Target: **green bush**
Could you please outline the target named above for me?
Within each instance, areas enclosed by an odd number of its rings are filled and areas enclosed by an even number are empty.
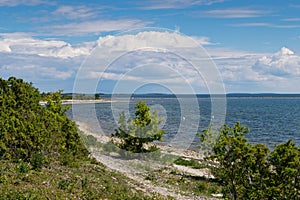
[[[58,184],[58,188],[64,190],[68,189],[68,188],[70,185],[70,181],[66,180],[60,180]]]
[[[200,164],[198,161],[192,160],[188,160],[181,157],[180,157],[174,161],[174,164],[185,166],[189,166],[196,169],[200,169],[205,167],[204,164]]]
[[[45,161],[49,161],[59,159],[66,151],[71,152],[72,156],[81,157],[79,156],[86,157],[88,152],[80,139],[76,125],[65,114],[68,108],[62,105],[60,97],[60,91],[55,93],[50,93],[47,97],[47,103],[44,107],[40,105],[41,97],[38,89],[34,88],[31,83],[27,83],[20,79],[12,77],[6,80],[0,78],[0,107],[1,111],[0,116],[0,159],[11,159],[16,160],[21,159],[27,162],[32,162],[33,166],[39,168],[42,166],[41,157],[43,156]],[[40,158],[37,158],[36,152],[40,152]]]
[[[26,173],[30,171],[30,167],[29,163],[22,161],[20,161],[16,166],[16,168],[17,172],[22,173]]]
[[[31,164],[33,169],[38,171],[41,170],[45,162],[45,156],[41,153],[39,152],[35,152],[37,153],[32,154],[31,161],[30,159],[30,164]]]
[[[120,148],[132,152],[137,153],[144,152],[148,152],[151,150],[157,150],[156,148],[146,149],[144,145],[150,142],[157,140],[161,140],[163,135],[165,132],[158,127],[163,120],[157,117],[157,112],[151,113],[150,108],[145,102],[139,101],[136,105],[135,118],[133,119],[129,118],[127,121],[124,112],[120,113],[119,124],[119,128],[114,131],[116,132],[112,136],[120,139],[122,143],[116,143]]]
[[[223,195],[225,198],[236,199],[300,199],[300,148],[295,145],[292,140],[276,146],[273,151],[269,153],[270,150],[263,144],[250,144],[244,136],[249,132],[249,129],[241,125],[238,121],[233,127],[225,125],[220,129],[219,137],[212,149],[212,152],[206,159],[217,161],[218,165],[213,170],[215,174],[221,181],[223,185]],[[209,133],[212,129],[203,131],[202,140],[213,134]]]

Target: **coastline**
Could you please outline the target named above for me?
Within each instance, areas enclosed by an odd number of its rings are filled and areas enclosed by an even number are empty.
[[[187,193],[184,191],[179,191],[168,185],[157,185],[150,182],[147,178],[150,174],[156,171],[167,171],[167,173],[175,172],[179,174],[179,176],[196,177],[200,177],[207,180],[211,179],[215,179],[211,172],[208,168],[195,169],[187,166],[178,165],[173,163],[165,162],[156,162],[153,160],[145,160],[136,158],[134,159],[125,159],[121,157],[111,154],[104,154],[96,148],[91,147],[87,149],[89,149],[91,154],[90,156],[95,158],[95,159],[103,164],[108,168],[112,170],[120,172],[129,178],[129,179],[136,180],[140,183],[139,189],[146,192],[153,192],[158,193],[166,197],[170,196],[176,199],[181,200],[197,199],[202,200],[217,200],[221,194],[212,194],[212,196],[201,196],[203,195],[196,196],[192,194]],[[189,160],[193,159],[199,161],[203,160],[203,155],[199,152],[194,151],[186,149],[177,149],[173,147],[166,145],[156,145],[161,151],[162,154],[172,156],[181,157],[185,159]],[[102,134],[93,132],[87,123],[82,122],[78,121],[74,121],[81,132],[86,135],[90,135],[96,138],[99,143],[105,144],[111,141],[112,137]],[[148,145],[155,145],[154,143]]]
[[[164,145],[160,144],[151,143],[147,145],[151,146],[154,145],[164,152],[170,154],[177,156],[195,160],[201,161],[204,159],[204,155],[202,152],[188,149],[182,149],[173,147],[168,145]],[[91,135],[95,137],[99,142],[104,143],[110,142],[112,138],[103,134],[98,133],[94,133],[86,122],[75,121],[76,124],[79,130],[83,132],[86,135]]]
[[[95,103],[108,103],[112,102],[112,100],[106,99],[89,100],[76,100],[70,99],[72,100],[62,100],[62,104],[80,104]]]
[[[63,105],[67,105],[80,104],[88,104],[103,103],[107,103],[116,102],[114,101],[109,99],[105,99],[89,100],[77,100],[72,99],[68,100],[61,100]],[[47,104],[47,101],[40,101],[40,105],[44,105],[43,106]]]

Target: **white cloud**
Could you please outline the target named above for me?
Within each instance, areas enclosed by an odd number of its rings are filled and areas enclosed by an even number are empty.
[[[47,88],[46,91],[60,89],[71,90],[70,86],[66,84],[62,84],[62,82],[73,78],[83,59],[90,51],[92,47],[91,44],[71,45],[67,42],[56,40],[45,40],[32,38],[30,35],[22,33],[6,33],[4,34],[0,34],[0,58],[0,77],[6,78],[13,76],[19,77],[32,82],[39,88]],[[51,84],[56,84],[57,88],[51,88]]]
[[[182,48],[189,47],[195,47],[195,42],[189,38],[179,34],[175,32],[171,33],[166,31],[165,32],[153,31],[149,31],[148,32],[146,28],[145,31],[134,34],[129,33],[124,35],[116,36],[110,36],[100,37],[98,40],[98,45],[101,45],[102,48],[109,48],[115,50],[113,51],[120,50],[124,50],[128,51],[133,50],[142,46],[155,47],[159,48],[174,47],[178,47]],[[205,43],[208,41],[204,39]]]
[[[213,43],[211,42],[209,37],[201,36],[203,37],[197,36],[192,36],[191,38],[193,39],[201,45],[216,45],[216,43]]]
[[[33,6],[41,4],[48,4],[51,2],[44,0],[0,0],[0,6],[9,6],[11,7],[21,5]]]
[[[198,91],[204,91],[206,84],[210,84],[208,77],[200,77],[207,75],[205,67],[200,70],[201,75],[189,63],[189,61],[194,61],[198,64],[205,66],[209,59],[208,55],[202,52],[200,56],[197,53],[198,49],[193,41],[175,33],[152,31],[116,36],[108,36],[99,38],[98,44],[101,48],[94,60],[86,69],[88,73],[81,78],[99,78],[116,81],[121,80],[143,82],[154,82],[170,85],[175,85],[183,91],[186,83],[190,84],[199,89]],[[209,55],[217,65],[228,92],[276,92],[275,84],[282,83],[279,92],[287,92],[291,90],[297,90],[296,85],[287,84],[298,82],[299,72],[298,56],[288,49],[284,48],[278,53],[273,55],[266,53],[247,52],[209,46],[207,49]],[[267,73],[270,67],[266,68],[256,69],[254,66],[262,63],[274,66],[275,62],[288,64],[289,68],[284,68],[285,72],[290,72],[289,78],[285,74]],[[96,60],[114,60],[107,68],[105,64]],[[291,75],[292,65],[294,70],[298,67],[298,72]],[[274,63],[266,62],[265,58],[272,58]],[[140,45],[152,48],[139,49]],[[186,52],[189,52],[190,56],[185,58]],[[123,52],[120,57],[119,52]],[[275,57],[281,61],[276,61]],[[208,74],[213,72],[208,70]]]
[[[83,47],[77,47],[63,41],[55,40],[45,40],[35,39],[27,35],[20,33],[14,33],[10,34],[1,34],[0,41],[0,52],[10,52],[16,54],[29,54],[50,57],[67,58],[90,54],[89,53],[91,49],[87,47],[81,46]]]
[[[261,58],[254,64],[252,68],[256,71],[262,74],[267,75],[271,75],[279,77],[299,77],[300,75],[300,56],[295,54],[294,52],[289,49],[285,47],[283,47],[280,51],[270,56],[265,56]]]
[[[84,80],[101,78],[105,80],[118,81],[122,79],[122,81],[142,83],[157,83],[167,85],[172,85],[177,88],[182,88],[194,86],[199,93],[207,90],[205,84],[211,85],[211,83],[205,83],[205,81],[218,82],[216,81],[218,74],[215,68],[204,50],[198,44],[203,43],[208,44],[209,38],[201,37],[196,38],[199,42],[197,43],[195,39],[187,37],[175,32],[145,30],[141,32],[129,32],[123,35],[100,37],[98,41],[98,47],[94,50],[92,55],[82,67],[81,71],[77,78]],[[190,90],[181,90],[181,94]]]
[[[296,22],[300,21],[300,18],[284,18],[286,19],[282,19],[282,21],[287,21]]]
[[[89,34],[98,35],[101,33],[113,31],[119,31],[132,29],[145,27],[147,25],[151,23],[152,22],[147,22],[136,19],[118,19],[116,20],[96,20],[72,23],[55,25],[51,25],[46,27],[42,27],[42,30],[49,32],[52,34],[64,36],[78,36],[85,35]]]
[[[222,2],[225,0],[167,0],[163,1],[159,0],[152,0],[148,1],[144,1],[142,6],[140,7],[143,9],[150,9],[148,10],[155,9],[181,9],[193,6],[200,5],[210,5],[216,3]]]
[[[271,24],[267,23],[263,23],[259,22],[261,23],[245,23],[235,24],[231,24],[228,26],[243,27],[268,27],[272,26]]]
[[[262,76],[258,73],[252,70],[252,65],[261,57],[265,55],[265,54],[250,52],[233,50],[221,48],[209,48],[208,51],[213,60],[217,65],[220,71],[221,71],[222,77],[225,83],[229,84],[237,84],[240,82],[248,81],[252,82],[265,80],[267,78]]]
[[[54,11],[51,13],[55,16],[62,17],[69,19],[90,19],[95,17],[96,15],[97,17],[97,9],[93,8],[90,8],[86,6],[70,6],[64,5],[59,7]]]
[[[11,52],[10,45],[7,43],[3,41],[0,41],[0,52]]]
[[[64,80],[71,77],[74,73],[71,71],[59,71],[57,68],[53,67],[47,67],[35,65],[25,64],[23,65],[17,65],[19,66],[13,65],[6,65],[0,66],[0,70],[2,71],[3,75],[10,76],[26,77],[31,77],[29,78],[34,79],[33,77],[39,77],[39,79],[48,78],[60,79]]]
[[[17,76],[38,83],[45,79],[60,83],[64,80],[74,79],[78,69],[86,55],[90,53],[93,46],[98,45],[94,60],[92,55],[89,62],[85,66],[85,71],[80,78],[84,80],[96,79],[101,77],[105,80],[116,81],[122,80],[124,84],[131,84],[135,82],[144,83],[158,83],[175,88],[177,92],[184,92],[188,84],[193,85],[200,92],[207,92],[206,84],[211,84],[207,78],[207,82],[200,76],[211,73],[210,68],[205,68],[207,62],[210,62],[205,50],[201,50],[195,40],[203,44],[211,44],[209,38],[203,37],[196,37],[188,38],[175,32],[145,31],[137,33],[129,33],[122,35],[100,37],[97,41],[75,45],[59,40],[36,39],[27,34],[22,33],[0,34],[0,71],[1,77]],[[210,45],[206,49],[220,71],[228,92],[299,92],[300,56],[287,48],[282,48],[279,52],[272,54],[232,50]],[[199,64],[203,63],[201,74],[193,67],[189,61]],[[72,90],[72,83],[69,84],[67,91]],[[114,60],[108,65],[105,61]],[[150,48],[138,48],[142,46]]]
[[[227,92],[254,92],[299,93],[300,91],[299,85],[300,83],[299,77],[300,63],[300,56],[288,49],[284,47],[278,52],[273,54],[237,51],[227,49],[209,48],[208,50],[221,72],[224,83],[225,83]]]
[[[230,24],[227,26],[240,27],[262,27],[279,28],[283,28],[287,29],[298,28],[300,27],[299,25],[279,25],[267,23],[240,23],[238,24]]]
[[[259,10],[244,8],[228,8],[230,9],[214,10],[205,11],[203,16],[207,17],[222,18],[248,18],[259,17],[266,14],[268,12],[266,11]]]

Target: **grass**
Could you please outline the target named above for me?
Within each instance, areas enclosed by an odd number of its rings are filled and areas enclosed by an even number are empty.
[[[178,159],[174,161],[174,164],[185,166],[188,166],[195,169],[200,169],[208,167],[206,165],[201,163],[198,161],[197,161],[190,159],[185,159],[181,157],[178,158]]]
[[[197,196],[203,196],[212,197],[212,194],[221,193],[221,188],[220,184],[216,181],[210,180],[205,179],[205,178],[186,175],[181,172],[177,170],[171,170],[168,168],[164,168],[162,169],[150,172],[145,179],[151,181],[153,184],[163,186],[167,186],[172,188],[179,193],[186,195]]]
[[[100,163],[98,163],[91,159],[84,161],[79,161],[78,167],[63,166],[59,163],[52,163],[48,164],[39,170],[33,170],[33,167],[29,164],[25,162],[21,162],[1,161],[0,166],[0,199],[17,199],[15,200],[22,199],[164,199],[163,197],[155,193],[145,194],[144,192],[137,190],[134,186],[139,184],[119,173],[107,169]]]
[[[146,169],[143,171],[148,171],[148,174],[143,175],[146,180],[150,181],[153,185],[157,185],[163,187],[169,188],[176,193],[179,193],[190,196],[204,196],[211,197],[212,194],[221,193],[221,188],[220,184],[216,181],[203,178],[185,175],[181,172],[177,170],[171,170],[167,167],[155,170],[155,169],[151,167],[151,164],[146,165],[146,164],[141,162],[139,163],[132,163],[133,167],[137,167],[139,170]],[[201,169],[206,168],[209,166],[198,161],[175,156],[166,154],[159,154],[158,150],[157,155],[152,158],[156,161],[160,159],[162,164],[164,160],[173,160],[175,165],[180,165],[190,167],[196,169]],[[110,142],[105,144],[95,141],[96,139],[91,136],[85,136],[85,139],[87,146],[102,149],[101,152],[105,154],[110,151],[117,152],[114,144]],[[171,163],[166,162],[165,165],[167,166]],[[169,156],[171,158],[164,158]]]

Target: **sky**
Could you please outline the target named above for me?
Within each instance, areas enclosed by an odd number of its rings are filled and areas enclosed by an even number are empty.
[[[0,77],[6,78],[13,76],[29,81],[42,92],[56,91],[61,89],[65,92],[88,92],[121,93],[144,92],[197,93],[300,93],[300,0],[254,0],[250,1],[232,0],[149,0],[142,1],[134,0],[101,0],[71,0],[58,1],[42,0],[0,0]]]

